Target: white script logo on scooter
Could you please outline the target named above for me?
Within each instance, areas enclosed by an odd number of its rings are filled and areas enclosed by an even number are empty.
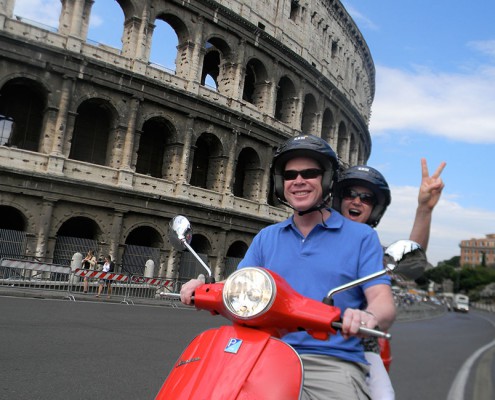
[[[242,343],[242,340],[240,339],[231,338],[228,343],[224,351],[227,352],[236,354],[238,351]]]

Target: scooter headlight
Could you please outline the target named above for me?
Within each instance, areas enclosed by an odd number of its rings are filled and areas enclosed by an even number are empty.
[[[248,267],[238,270],[229,276],[224,284],[223,293],[223,301],[228,310],[233,314],[242,319],[249,319],[260,315],[267,311],[271,306],[275,297],[276,291],[276,286],[271,276],[266,272],[257,268]]]

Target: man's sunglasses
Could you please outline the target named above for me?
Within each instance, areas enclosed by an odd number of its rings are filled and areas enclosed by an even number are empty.
[[[361,202],[365,204],[370,206],[374,206],[376,203],[376,198],[374,194],[368,193],[361,193],[351,189],[345,189],[343,192],[343,198],[346,200],[354,200],[358,196],[361,201]]]
[[[317,176],[323,175],[323,170],[314,168],[310,169],[299,170],[285,170],[283,173],[283,179],[287,181],[295,180],[298,176],[299,175],[304,179],[313,179],[319,177]]]

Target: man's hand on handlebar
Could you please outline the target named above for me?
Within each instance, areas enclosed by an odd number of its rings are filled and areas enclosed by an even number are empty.
[[[204,275],[200,275],[197,279],[192,279],[186,283],[181,287],[180,294],[181,302],[187,305],[191,305],[192,303],[192,297],[196,289],[197,288],[205,283],[205,280]]]

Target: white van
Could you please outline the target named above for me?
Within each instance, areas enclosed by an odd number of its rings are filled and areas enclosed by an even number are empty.
[[[459,294],[455,294],[453,300],[453,307],[454,311],[467,312],[469,311],[469,298],[467,295]]]

